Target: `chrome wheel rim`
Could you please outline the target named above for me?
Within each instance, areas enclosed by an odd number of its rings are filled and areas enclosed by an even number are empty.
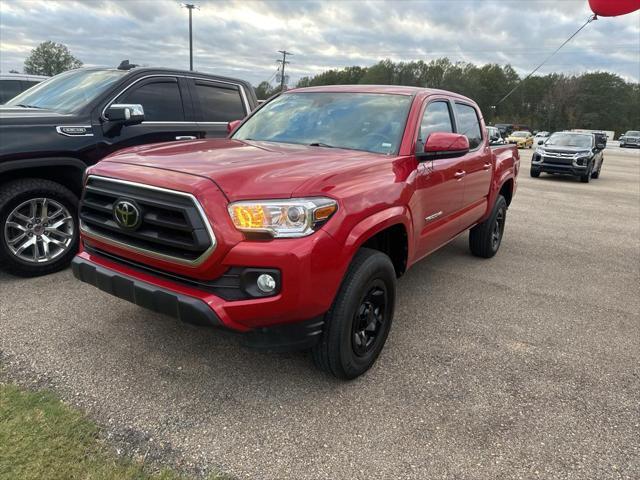
[[[67,208],[57,201],[47,198],[35,198],[24,202],[17,206],[8,216],[4,226],[4,241],[11,253],[23,262],[34,264],[44,264],[52,262],[68,251],[73,241],[75,224],[73,217]]]

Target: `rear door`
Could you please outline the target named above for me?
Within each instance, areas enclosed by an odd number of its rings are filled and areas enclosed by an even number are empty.
[[[416,176],[416,190],[411,205],[414,222],[414,231],[418,233],[415,246],[418,258],[422,257],[444,244],[460,231],[457,216],[462,206],[464,189],[463,158],[443,158],[418,162]],[[425,104],[418,133],[418,138],[422,143],[426,142],[430,134],[436,132],[451,132],[455,130],[454,125],[452,107],[448,99],[430,97]]]
[[[192,78],[189,83],[197,122],[201,137],[218,138],[227,137],[227,124],[232,121],[243,119],[249,112],[245,93],[241,85],[225,82],[196,78]]]
[[[463,206],[465,213],[462,219],[465,228],[473,223],[485,212],[492,176],[493,163],[491,150],[484,138],[479,113],[474,106],[457,100],[454,105],[457,133],[467,136],[470,147],[469,153],[462,157],[465,174],[465,188]]]
[[[154,75],[136,81],[119,94],[107,104],[140,104],[144,107],[145,120],[141,124],[125,126],[105,132],[105,155],[119,149],[131,146],[153,143],[180,140],[194,139],[198,137],[198,128],[193,115],[188,93],[179,80],[179,76],[167,75]]]

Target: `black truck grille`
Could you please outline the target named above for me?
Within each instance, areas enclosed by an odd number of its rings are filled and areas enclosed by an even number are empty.
[[[207,225],[194,198],[189,194],[99,177],[90,176],[83,192],[80,207],[80,216],[83,232],[89,237],[96,237],[100,240],[134,250],[150,256],[164,258],[182,263],[192,264],[201,262],[215,245],[215,238],[210,233]],[[133,225],[129,227],[123,225],[122,216],[118,219],[115,210],[122,202],[135,206],[133,216],[128,217]]]

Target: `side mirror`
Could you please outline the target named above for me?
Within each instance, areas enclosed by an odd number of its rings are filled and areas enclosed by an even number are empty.
[[[434,132],[429,135],[425,144],[422,152],[416,152],[416,157],[420,160],[426,160],[442,158],[452,158],[462,156],[469,152],[470,147],[468,138],[464,135],[454,133],[440,132]]]
[[[544,140],[539,140],[538,143],[538,145],[542,145],[544,144]]]
[[[142,105],[138,104],[113,104],[107,108],[105,115],[110,122],[112,122],[123,125],[132,125],[142,123],[144,120],[144,110]]]
[[[235,120],[227,123],[227,133],[230,134],[234,132],[242,122],[242,120]]]

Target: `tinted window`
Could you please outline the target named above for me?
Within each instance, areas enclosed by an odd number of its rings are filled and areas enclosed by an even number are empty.
[[[158,81],[137,87],[118,98],[117,103],[140,104],[144,107],[145,121],[184,121],[184,112],[179,87],[177,81]]]
[[[480,123],[475,109],[470,106],[456,103],[455,106],[458,125],[458,133],[465,135],[469,139],[470,149],[478,148],[482,141],[482,137]]]
[[[17,95],[23,91],[21,84],[19,80],[4,80],[0,82],[0,103],[4,103]]]
[[[125,75],[126,71],[110,70],[95,70],[79,69],[62,73],[42,82],[11,100],[10,105],[26,105],[46,109],[50,109],[66,113],[75,112],[104,92]]]
[[[240,93],[237,89],[224,88],[210,84],[200,83],[196,83],[196,92],[198,99],[201,112],[201,120],[207,122],[227,122],[244,118],[246,114],[244,110]]]
[[[438,101],[430,103],[426,108],[422,120],[420,130],[420,138],[423,142],[426,141],[429,135],[434,132],[453,132],[451,117],[447,102]]]

